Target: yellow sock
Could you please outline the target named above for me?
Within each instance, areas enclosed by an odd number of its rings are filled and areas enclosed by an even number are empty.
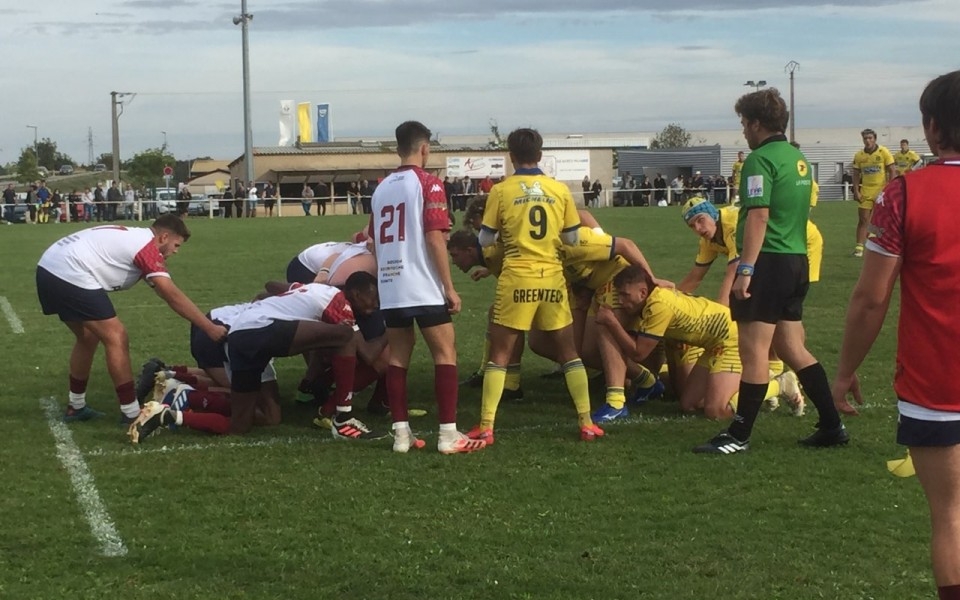
[[[605,402],[613,408],[618,410],[623,408],[625,404],[625,393],[623,387],[607,387],[606,391]]]
[[[656,378],[651,371],[641,365],[639,367],[641,371],[640,374],[633,379],[633,385],[640,388],[648,388],[652,386],[656,383]]]
[[[484,373],[481,402],[481,420],[480,425],[481,429],[493,428],[497,410],[504,387],[504,382],[506,377],[507,369],[492,363],[487,363]]]
[[[486,368],[487,364],[489,361],[489,350],[490,348],[489,333],[485,334],[483,352],[481,362],[477,372],[483,372]]]
[[[586,372],[581,359],[575,359],[564,364],[562,368],[566,384],[575,406],[580,426],[588,426],[593,424],[590,414],[589,384]]]
[[[768,384],[768,386],[765,398],[770,398],[779,396],[780,392],[780,384],[778,380],[772,379]]]
[[[739,392],[735,392],[731,397],[728,403],[733,413],[735,414],[738,408]]]
[[[772,376],[777,376],[783,373],[785,368],[784,364],[782,360],[776,359],[778,360],[769,360],[769,369]]]
[[[862,252],[864,248],[864,244],[857,243],[855,246],[855,250],[861,251]]]
[[[504,387],[505,390],[515,391],[519,389],[521,377],[521,363],[514,363],[507,366]]]

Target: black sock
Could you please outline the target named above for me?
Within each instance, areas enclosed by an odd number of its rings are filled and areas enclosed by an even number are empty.
[[[741,380],[739,387],[739,395],[737,413],[727,432],[741,442],[749,440],[753,426],[758,415],[767,392],[768,384],[760,384],[746,383]]]
[[[817,362],[795,373],[804,390],[815,406],[819,414],[818,428],[828,430],[835,429],[841,425],[840,417],[834,404],[827,376],[821,364]]]

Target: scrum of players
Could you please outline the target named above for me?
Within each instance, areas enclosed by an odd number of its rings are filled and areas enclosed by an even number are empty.
[[[592,214],[576,208],[570,191],[537,168],[543,141],[534,129],[517,129],[507,140],[516,172],[470,202],[462,228],[453,231],[442,183],[424,169],[429,151],[429,129],[409,121],[396,130],[401,166],[377,187],[370,224],[349,241],[326,241],[307,247],[288,263],[285,282],[269,282],[253,301],[216,307],[201,317],[161,294],[174,310],[192,322],[188,346],[196,367],[149,359],[135,383],[137,413],[120,396],[128,386],[114,377],[132,443],[142,443],[160,430],[184,427],[213,434],[244,434],[254,426],[278,424],[281,418],[280,393],[273,362],[277,357],[302,356],[305,364],[297,399],[319,404],[315,424],[342,440],[377,440],[392,434],[397,453],[425,446],[410,428],[405,385],[417,324],[434,360],[434,386],[439,424],[438,451],[447,454],[474,452],[494,444],[495,419],[501,400],[521,400],[520,375],[524,348],[556,362],[575,405],[579,438],[588,442],[604,436],[604,424],[629,418],[630,410],[670,390],[683,414],[701,414],[710,419],[729,420],[736,412],[741,367],[736,326],[726,305],[738,258],[733,239],[737,207],[718,208],[701,197],[691,198],[682,209],[683,222],[701,239],[693,269],[678,285],[658,278],[635,241],[605,233]],[[486,341],[480,369],[459,383],[452,317],[461,307],[451,279],[449,261],[474,280],[494,276],[498,283],[488,312]],[[140,237],[130,254],[130,273],[152,285],[172,286],[161,262],[173,253],[162,247],[161,235],[190,236],[178,225],[157,221],[151,229],[160,248],[159,263],[144,264]],[[802,415],[805,404],[795,375],[773,356],[766,405],[772,410],[785,403],[793,414]],[[464,434],[456,425],[458,387],[482,388],[480,421]],[[693,295],[711,264],[723,254],[727,271],[715,300]],[[354,395],[373,387],[366,413],[392,416],[392,431],[373,429],[353,411]],[[71,403],[64,420],[85,420],[97,415],[85,402],[71,363]],[[591,374],[605,388],[603,399],[590,402]],[[64,317],[64,308],[43,309],[58,313],[82,343],[91,344]],[[93,228],[117,237],[135,229]],[[110,359],[110,333],[97,334]],[[79,316],[84,326],[104,316]]]

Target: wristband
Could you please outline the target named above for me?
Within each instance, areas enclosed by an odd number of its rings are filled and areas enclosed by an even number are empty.
[[[318,274],[321,273],[325,273],[329,274],[330,273],[330,269],[325,267],[318,270]]]
[[[737,269],[737,274],[743,276],[752,276],[755,269],[753,265],[741,263]]]

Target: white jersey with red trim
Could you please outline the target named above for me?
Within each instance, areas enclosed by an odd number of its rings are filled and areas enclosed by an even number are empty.
[[[155,241],[155,234],[150,228],[130,228],[114,225],[108,225],[82,230],[62,238],[45,251],[38,264],[56,277],[84,289],[102,289],[108,292],[129,289],[141,279],[148,280],[154,277],[170,277],[163,258]]]
[[[333,280],[339,268],[347,261],[358,256],[367,255],[371,253],[365,241],[360,243],[349,244],[332,263],[329,268],[329,279]]]
[[[449,220],[443,182],[436,177],[415,166],[404,166],[389,175],[376,187],[372,199],[371,231],[375,241],[380,301],[383,309],[444,305],[446,302],[441,282],[426,248],[426,231],[449,231]]]
[[[317,274],[329,258],[350,248],[353,244],[346,242],[326,242],[308,247],[298,255],[298,260],[309,270]]]
[[[228,328],[232,328],[233,324],[240,315],[255,304],[251,302],[229,305],[216,308],[210,311],[210,319],[221,323]]]
[[[231,332],[236,331],[258,329],[265,327],[276,321],[314,321],[332,324],[343,324],[354,325],[355,318],[351,307],[342,291],[335,287],[317,283],[304,284],[293,284],[290,290],[280,295],[269,297],[251,304],[248,308],[238,315],[230,328]]]

